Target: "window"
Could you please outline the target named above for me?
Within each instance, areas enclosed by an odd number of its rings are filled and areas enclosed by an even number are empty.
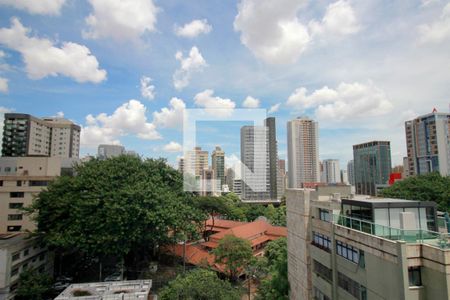
[[[10,198],[24,198],[24,192],[10,192]]]
[[[28,248],[24,250],[24,256],[28,256],[29,252],[29,248]]]
[[[3,180],[0,180],[0,186],[3,186]]]
[[[313,232],[313,239],[312,244],[326,251],[330,252],[331,246],[331,241],[329,237],[321,234],[319,233]]]
[[[357,264],[359,263],[359,254],[357,249],[347,244],[337,240],[336,242],[336,246],[337,254]]]
[[[19,209],[23,207],[23,203],[19,203],[11,202],[13,203],[9,203],[9,208],[12,209]]]
[[[13,268],[11,271],[11,277],[16,276],[18,274],[19,270],[19,268],[15,267],[17,268]]]
[[[330,222],[330,214],[328,210],[323,209],[319,209],[319,216],[320,220],[327,221],[325,222]]]
[[[20,180],[16,182],[16,184],[18,187],[22,186],[22,180],[21,182]]]
[[[330,282],[332,281],[332,270],[323,265],[317,261],[315,260],[313,260],[314,264],[313,266],[314,268],[314,272],[320,277],[321,277]]]
[[[22,220],[23,216],[22,214],[9,214],[8,216],[8,220],[11,221]]]
[[[29,186],[48,186],[48,181],[41,181],[33,180],[29,182]]]
[[[20,259],[20,252],[19,252],[12,254],[12,262],[16,261]]]
[[[15,232],[20,231],[22,226],[8,226],[7,229],[8,232]]]
[[[40,254],[39,259],[41,261],[43,261],[45,258],[45,253],[41,253],[43,254]]]
[[[318,288],[314,287],[313,294],[314,292],[313,296],[315,300],[330,300],[330,298],[319,290]]]
[[[22,265],[22,270],[25,270],[28,266],[29,263],[27,262]]]
[[[352,295],[357,299],[361,299],[361,291],[360,284],[343,274],[339,272],[338,273],[338,286],[340,287]]]
[[[420,286],[422,285],[421,278],[421,271],[420,267],[410,267],[408,268],[409,286]]]

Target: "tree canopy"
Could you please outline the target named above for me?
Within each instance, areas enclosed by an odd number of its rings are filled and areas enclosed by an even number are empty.
[[[22,299],[27,300],[39,300],[46,299],[51,289],[51,279],[49,275],[45,273],[41,273],[34,269],[28,269],[21,272],[19,278],[19,283],[18,287],[16,291],[16,298],[20,300]]]
[[[94,256],[112,255],[123,257],[141,245],[149,248],[172,242],[178,231],[195,234],[198,225],[206,218],[205,214],[192,205],[192,197],[183,191],[181,174],[168,165],[164,159],[143,159],[132,156],[121,156],[105,160],[94,159],[75,167],[75,177],[62,176],[49,184],[48,188],[40,193],[28,210],[38,225],[36,233],[48,246],[76,250]]]
[[[383,197],[398,198],[412,200],[429,201],[433,201],[437,203],[439,210],[450,212],[450,176],[443,177],[438,172],[428,173],[428,174],[411,177],[409,177],[401,181],[397,181],[390,187],[383,189],[382,194]]]
[[[226,271],[232,280],[236,280],[240,273],[244,271],[244,270],[250,262],[253,256],[253,254],[250,242],[246,240],[231,235],[227,235],[220,240],[217,248],[213,250],[215,257],[215,262],[224,265]]]
[[[240,292],[234,288],[232,286],[228,281],[225,281],[218,278],[215,272],[203,269],[196,269],[184,275],[180,275],[175,279],[170,282],[167,286],[162,289],[158,295],[161,300],[183,299],[184,300],[208,300],[212,299],[225,300],[237,300],[241,299]]]

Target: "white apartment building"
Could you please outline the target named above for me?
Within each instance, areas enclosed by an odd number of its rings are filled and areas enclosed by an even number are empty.
[[[339,160],[335,159],[327,159],[322,161],[323,171],[323,178],[322,182],[331,184],[340,183],[341,181],[340,169]]]
[[[302,188],[304,183],[315,183],[320,182],[320,172],[319,151],[318,136],[319,138],[318,127],[318,123],[306,117],[301,117],[287,122],[287,141],[288,163],[288,187],[293,188]]]
[[[98,146],[98,150],[97,157],[100,159],[106,159],[123,155],[127,153],[124,146],[118,145],[114,145],[102,144]]]

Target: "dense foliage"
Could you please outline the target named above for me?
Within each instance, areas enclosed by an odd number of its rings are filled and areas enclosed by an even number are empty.
[[[264,300],[288,300],[289,286],[287,270],[287,241],[285,237],[271,242],[267,245],[265,255],[268,261],[269,275],[261,283],[258,290],[257,299]]]
[[[409,177],[401,181],[395,182],[392,186],[387,188],[382,191],[382,196],[386,197],[425,201],[433,201],[437,203],[439,210],[450,212],[450,176],[443,177],[437,172],[427,174],[413,177]]]
[[[39,194],[28,211],[33,215],[37,225],[36,233],[48,246],[65,249],[100,257],[108,255],[118,257],[123,257],[144,247],[150,249],[173,241],[179,232],[186,234],[194,234],[207,216],[192,204],[192,197],[183,191],[181,174],[171,167],[162,159],[143,159],[132,156],[122,156],[106,160],[94,159],[75,167],[76,177],[63,176],[58,178]]]
[[[225,266],[225,270],[226,272],[232,280],[236,280],[242,271],[243,272],[250,262],[253,256],[253,254],[250,242],[245,240],[231,235],[227,235],[219,241],[218,247],[212,251],[215,256],[215,263],[221,264]]]
[[[28,269],[21,272],[19,278],[19,283],[18,287],[16,291],[16,299],[21,300],[38,300],[47,299],[47,296],[51,290],[51,279],[49,275],[45,273],[41,273],[34,269]]]
[[[201,269],[196,269],[184,275],[180,275],[161,290],[158,296],[161,300],[183,299],[184,300],[208,300],[212,299],[225,300],[237,300],[241,299],[239,291],[232,287],[232,286],[228,281],[224,281],[218,278],[216,274],[212,271]]]

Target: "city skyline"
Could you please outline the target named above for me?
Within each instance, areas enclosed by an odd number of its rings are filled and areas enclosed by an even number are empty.
[[[447,112],[450,96],[447,52],[450,34],[434,34],[448,25],[447,1],[411,1],[407,3],[339,1],[316,2],[288,1],[286,7],[280,8],[280,14],[265,18],[263,12],[252,8],[253,0],[233,2],[211,1],[197,5],[168,1],[135,0],[145,8],[139,11],[133,6],[124,14],[143,14],[143,23],[129,19],[127,24],[120,24],[115,15],[102,19],[104,8],[96,1],[83,2],[61,1],[45,10],[29,5],[0,4],[0,112],[28,113],[38,117],[64,116],[82,127],[81,155],[96,153],[98,144],[116,142],[146,157],[166,157],[173,166],[181,148],[180,111],[184,108],[203,108],[219,106],[229,109],[244,107],[266,108],[278,123],[277,133],[279,158],[286,158],[286,122],[299,116],[306,115],[319,122],[320,159],[337,158],[343,167],[352,157],[352,145],[372,140],[390,140],[393,165],[399,165],[406,154],[404,122],[432,111],[434,107],[440,112]],[[239,156],[238,131],[226,131],[223,125],[211,126],[205,129],[221,131],[207,135],[212,145],[198,144],[210,153],[219,144],[227,154]],[[24,46],[51,58],[55,52],[63,56],[63,60],[51,59],[40,65],[35,56],[24,50]],[[280,31],[280,24],[287,20],[299,28],[294,33]],[[87,62],[85,68],[77,68],[69,49],[80,55],[76,58]],[[273,50],[274,45],[282,45],[276,57],[263,51],[265,45]],[[337,21],[334,28],[327,26],[327,19]],[[215,142],[215,138],[235,145],[225,145]],[[24,38],[20,40],[10,38],[10,33]],[[120,9],[118,0],[110,4]],[[256,39],[265,31],[264,39]],[[234,135],[235,141],[227,137]]]

